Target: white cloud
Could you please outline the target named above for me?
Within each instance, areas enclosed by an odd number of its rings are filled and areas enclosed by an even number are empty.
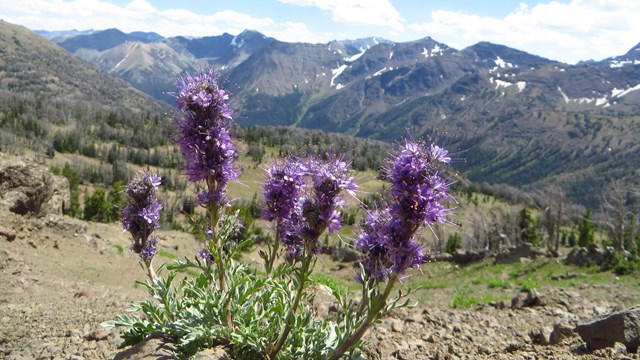
[[[28,8],[18,1],[0,0],[0,18],[13,23],[23,24],[34,30],[40,29],[53,30],[117,28],[125,32],[138,31],[153,31],[165,36],[206,36],[217,35],[225,32],[237,34],[246,29],[258,30],[268,36],[287,41],[300,41],[301,37],[308,41],[314,40],[313,33],[301,22],[285,22],[279,23],[268,17],[257,17],[231,10],[224,10],[207,14],[197,13],[181,8],[162,10],[157,9],[148,0],[132,0],[123,7],[101,0],[31,0]]]
[[[424,35],[430,35],[455,47],[464,47],[479,41],[489,41],[512,46],[539,55],[568,62],[575,62],[592,58],[596,59],[623,54],[640,41],[640,2],[620,0],[573,0],[568,3],[551,2],[539,4],[530,8],[523,4],[503,18],[487,17],[452,11],[436,11],[432,12],[430,21],[418,24],[411,24],[409,28]]]
[[[388,27],[397,32],[401,32],[404,30],[403,19],[393,5],[387,0],[278,0],[282,3],[300,6],[312,6],[320,8],[321,10],[331,12],[333,20],[341,23],[362,24]]]

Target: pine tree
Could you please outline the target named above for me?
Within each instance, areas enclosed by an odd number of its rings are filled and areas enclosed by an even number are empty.
[[[91,196],[87,198],[85,202],[84,213],[84,220],[90,221],[101,222],[109,222],[110,214],[110,207],[108,202],[106,198],[107,193],[105,188],[100,187],[96,187],[95,191]]]
[[[541,242],[541,235],[537,228],[535,219],[531,215],[527,208],[523,208],[520,214],[519,226],[520,228],[520,237],[523,242],[530,243],[534,245],[539,245]]]
[[[578,238],[578,245],[582,247],[586,247],[594,243],[595,229],[595,224],[593,221],[593,217],[591,209],[588,209],[581,221],[578,228],[579,235]]]

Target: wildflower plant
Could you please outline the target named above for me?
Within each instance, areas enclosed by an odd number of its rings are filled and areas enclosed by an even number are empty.
[[[373,323],[395,308],[408,305],[407,293],[390,298],[394,287],[410,269],[417,269],[429,259],[419,240],[420,229],[446,220],[446,201],[450,199],[449,186],[441,172],[441,166],[451,161],[447,151],[430,143],[407,140],[385,169],[385,178],[391,183],[387,203],[369,211],[352,245],[362,253],[356,278],[362,286],[360,302],[348,300],[344,292],[334,291],[334,295],[341,308],[337,319],[316,319],[307,299],[308,288],[319,251],[319,239],[327,232],[331,233],[341,230],[345,196],[355,196],[357,186],[349,172],[349,164],[342,157],[331,155],[325,161],[312,157],[291,157],[275,162],[265,171],[263,219],[273,222],[275,236],[260,253],[264,261],[264,273],[233,260],[241,244],[234,243],[239,225],[237,214],[229,211],[226,185],[238,177],[234,163],[237,153],[229,134],[232,115],[227,93],[219,87],[214,71],[208,71],[179,79],[175,95],[180,115],[175,119],[179,129],[177,141],[186,161],[184,168],[189,180],[198,184],[197,204],[203,207],[207,215],[199,234],[205,234],[204,244],[193,258],[167,265],[168,274],[164,277],[155,275],[150,264],[158,240],[150,235],[157,227],[159,205],[154,195],[160,179],[146,173],[134,178],[127,192],[130,201],[123,211],[125,228],[131,232],[134,239],[133,248],[149,270],[150,281],[144,283],[153,299],[134,305],[131,311],[144,313],[117,317],[103,325],[128,327],[123,336],[125,346],[135,344],[154,334],[160,334],[177,345],[180,357],[190,357],[205,348],[223,345],[233,359],[359,359],[363,336]],[[187,274],[178,284],[174,284],[178,271]]]
[[[142,265],[151,281],[155,280],[155,273],[152,264],[152,260],[155,255],[157,248],[157,237],[153,236],[153,232],[159,227],[160,211],[163,207],[158,201],[156,195],[157,190],[161,183],[160,177],[155,174],[141,172],[136,175],[129,184],[126,190],[127,205],[122,208],[122,222],[123,228],[131,234],[132,240],[132,249],[134,253],[138,254]]]

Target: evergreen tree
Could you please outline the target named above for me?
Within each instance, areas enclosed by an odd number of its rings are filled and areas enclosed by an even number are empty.
[[[581,221],[578,228],[578,245],[582,247],[586,247],[594,243],[595,229],[595,224],[593,220],[593,217],[591,209],[588,209]]]
[[[530,243],[534,245],[539,245],[541,242],[541,236],[539,231],[535,220],[532,216],[527,208],[523,208],[520,214],[519,224],[520,230],[520,239],[524,242]]]
[[[455,232],[449,236],[447,242],[445,246],[445,252],[451,254],[452,254],[457,250],[461,248],[462,244],[462,239],[459,233]]]
[[[96,187],[94,193],[86,199],[84,209],[84,220],[90,221],[101,222],[109,222],[110,216],[110,207],[108,202],[106,198],[107,193],[106,189],[100,187]]]
[[[120,180],[114,182],[111,190],[108,195],[107,200],[110,209],[109,214],[109,222],[118,221],[120,218],[121,213],[121,209],[125,204],[124,194],[125,192],[125,187],[124,183]]]

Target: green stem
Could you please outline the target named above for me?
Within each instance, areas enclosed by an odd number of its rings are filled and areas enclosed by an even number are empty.
[[[222,258],[224,253],[220,241],[218,232],[219,210],[219,205],[210,200],[208,208],[210,218],[214,253],[212,253],[216,266],[218,278],[218,287],[221,292],[226,293],[227,291],[227,287],[225,274],[224,263]],[[231,314],[231,301],[230,294],[227,293],[225,303],[226,317],[227,325],[232,331],[234,327]],[[207,183],[209,192],[213,192],[216,187],[215,181],[208,176]]]
[[[398,278],[398,275],[394,273],[390,278],[384,292],[373,305],[373,306],[369,311],[366,319],[345,341],[340,344],[332,354],[329,360],[337,360],[347,351],[359,341],[373,323],[379,316],[381,311],[386,305],[388,297]],[[365,301],[364,297],[361,301]]]
[[[275,263],[276,256],[279,249],[280,239],[280,235],[278,230],[276,229],[275,239],[274,242],[273,247],[270,243],[268,246],[269,248],[269,252],[267,262],[265,265],[265,269],[267,276],[270,276],[272,270]]]
[[[151,260],[143,260],[142,259],[141,264],[146,274],[150,280],[152,284],[155,284],[157,279],[156,273],[152,265],[152,264]]]
[[[310,272],[310,265],[314,254],[309,251],[303,262],[302,266],[300,270],[298,279],[299,284],[293,304],[288,313],[285,322],[285,326],[278,339],[275,345],[267,355],[267,359],[275,359],[276,355],[281,349],[291,329],[291,322],[302,297],[304,286]]]

